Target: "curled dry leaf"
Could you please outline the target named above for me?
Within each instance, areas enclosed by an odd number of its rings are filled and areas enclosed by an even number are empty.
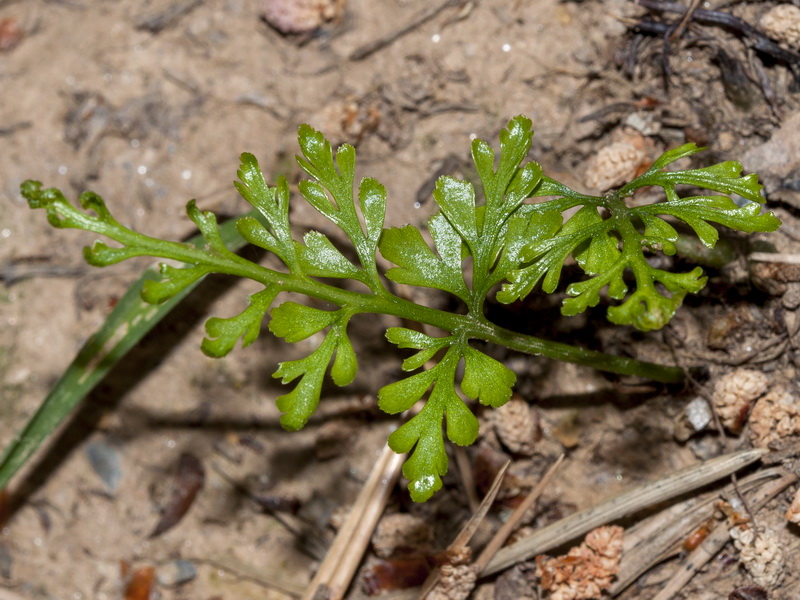
[[[756,402],[749,420],[751,439],[756,447],[766,448],[772,442],[791,436],[800,435],[800,403],[795,392],[786,385],[782,385],[774,388]]]
[[[531,457],[534,453],[534,447],[540,436],[539,424],[535,413],[528,403],[518,397],[512,397],[506,404],[494,410],[492,414],[492,421],[498,437],[505,447],[513,453]]]
[[[769,384],[769,378],[758,370],[739,368],[718,378],[714,384],[713,400],[714,408],[725,428],[734,433],[739,433],[746,422],[752,403],[767,391]]]
[[[121,565],[121,572],[123,583],[123,600],[150,600],[154,582],[155,568],[150,566],[138,568],[132,571],[127,563],[123,562]]]
[[[361,588],[368,596],[379,596],[389,591],[409,588],[422,585],[431,571],[431,562],[425,556],[404,557],[371,561],[365,566],[361,573]]]
[[[756,584],[767,588],[774,587],[780,582],[784,573],[784,557],[780,541],[776,533],[771,530],[754,530],[750,524],[737,524],[728,531],[739,554],[742,565]]]
[[[13,18],[5,18],[0,21],[0,52],[9,51],[16,47],[22,40],[24,36],[24,33],[17,20]]]
[[[173,483],[173,488],[169,501],[163,509],[159,520],[150,537],[158,536],[175,526],[184,516],[188,511],[204,483],[205,475],[203,466],[197,457],[188,453],[182,453],[179,459]]]
[[[793,523],[800,525],[800,488],[798,488],[791,504],[787,510],[786,515],[787,520]]]
[[[748,586],[740,586],[733,590],[728,596],[728,600],[768,600],[768,595],[766,590],[760,586],[746,585]]]
[[[621,557],[623,544],[622,540],[623,528],[616,526],[603,526],[589,532],[580,546],[571,548],[567,555],[554,558],[539,555],[536,559],[536,574],[540,577],[542,588],[549,592],[549,600],[586,600],[600,597],[603,591],[610,588],[612,581],[619,571],[619,562]]]

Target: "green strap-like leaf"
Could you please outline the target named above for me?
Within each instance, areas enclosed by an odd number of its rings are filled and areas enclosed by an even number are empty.
[[[98,330],[90,336],[67,369],[61,376],[33,415],[18,434],[8,442],[0,459],[0,489],[4,489],[17,471],[26,463],[41,444],[75,409],[117,363],[159,322],[168,314],[200,283],[202,279],[187,282],[185,287],[157,306],[144,302],[141,298],[142,291],[147,281],[157,282],[161,276],[155,271],[149,268],[124,294]],[[246,241],[237,234],[234,221],[228,221],[220,226],[220,235],[232,252],[245,245]],[[188,241],[190,245],[202,244],[203,240],[199,235]],[[26,188],[31,194],[41,187],[30,186]],[[38,196],[33,196],[32,207],[38,202]]]

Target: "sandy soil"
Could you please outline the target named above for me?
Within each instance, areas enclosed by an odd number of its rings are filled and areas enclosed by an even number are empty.
[[[247,209],[231,185],[242,150],[255,153],[266,173],[300,177],[294,161],[296,126],[308,121],[336,141],[358,144],[360,173],[377,177],[390,192],[388,223],[422,223],[431,213],[430,182],[441,173],[464,171],[471,137],[493,140],[510,116],[523,113],[533,118],[536,134],[532,157],[564,182],[587,190],[583,174],[594,153],[618,139],[636,137],[651,161],[666,147],[692,140],[712,147],[709,159],[737,158],[761,148],[791,118],[798,105],[786,67],[746,57],[742,43],[728,31],[692,25],[695,42],[673,43],[671,86],[665,91],[659,41],[646,37],[637,48],[626,26],[644,11],[624,0],[565,2],[555,0],[447,2],[439,12],[425,0],[331,2],[332,19],[307,34],[284,35],[261,20],[256,0],[29,0],[0,2],[0,21],[11,20],[0,37],[0,437],[4,444],[28,419],[65,367],[148,261],[134,261],[101,271],[83,265],[80,250],[92,237],[53,229],[19,197],[19,183],[33,177],[73,195],[88,188],[102,194],[120,220],[150,235],[179,239],[193,233],[182,209],[188,199],[226,216]],[[29,599],[100,600],[124,597],[125,568],[156,567],[156,598],[241,599],[299,597],[317,563],[313,549],[330,541],[330,520],[345,511],[368,474],[392,424],[375,410],[373,394],[399,367],[376,322],[359,324],[358,345],[373,361],[351,388],[326,392],[320,416],[303,432],[288,435],[279,428],[273,400],[281,392],[270,376],[277,361],[305,351],[266,337],[220,361],[204,357],[198,348],[206,315],[233,315],[242,309],[247,285],[215,280],[203,286],[105,381],[57,438],[14,483],[26,501],[3,528],[0,540],[0,586]],[[673,434],[676,417],[698,390],[621,390],[615,381],[592,371],[520,357],[507,357],[521,376],[520,394],[538,407],[544,438],[534,457],[514,463],[520,480],[529,488],[563,447],[569,449],[568,461],[546,497],[542,522],[725,450],[748,445],[748,437],[704,435],[679,444]],[[733,269],[713,270],[710,291],[690,301],[673,328],[694,334],[698,346],[681,356],[710,382],[738,362],[767,373],[772,380],[796,381],[795,339],[785,333],[797,307],[781,289],[771,295],[753,288],[741,256]],[[598,325],[599,313],[565,322],[542,300],[543,334],[584,340],[651,359],[670,361],[670,332],[643,336]],[[434,528],[436,549],[444,548],[469,512],[454,472],[445,491],[425,507],[410,507],[404,489],[397,488],[390,508],[419,514]],[[174,469],[184,453],[200,459],[206,481],[184,520],[161,536],[149,537],[170,495]],[[779,150],[753,155],[768,176],[771,205],[789,225],[788,232],[768,238],[782,252],[797,252],[796,199],[779,191],[800,153],[777,165]],[[723,598],[749,579],[734,561],[717,561],[683,590],[684,598]],[[787,576],[771,598],[797,598],[800,536],[780,519],[789,496],[781,496],[762,519],[778,528],[788,557]],[[244,495],[242,489],[298,508],[304,534],[299,536]],[[746,83],[733,84],[719,60],[719,47],[752,70]],[[624,598],[648,598],[668,573],[669,564],[624,593]],[[772,2],[734,5],[733,12],[754,23]],[[427,11],[430,15],[381,48],[366,49]],[[766,345],[781,337],[778,350],[739,361],[746,348]],[[775,94],[770,103],[756,83],[761,71]],[[312,227],[317,221],[312,214],[295,214],[295,222]],[[183,583],[174,582],[178,568],[195,570]],[[730,90],[744,88],[752,97],[746,102]],[[483,586],[480,597],[494,597],[493,586]]]

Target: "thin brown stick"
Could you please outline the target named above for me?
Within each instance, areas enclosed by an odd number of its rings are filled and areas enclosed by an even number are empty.
[[[493,503],[500,489],[503,477],[511,462],[507,461],[498,472],[491,487],[478,508],[464,526],[445,552],[446,556],[463,556],[464,550]],[[417,600],[425,600],[440,581],[441,570],[437,567],[428,576],[422,586]]]
[[[669,35],[669,39],[672,41],[680,37],[686,27],[691,20],[695,11],[696,11],[700,4],[701,0],[692,0],[685,13]]]
[[[480,524],[483,520],[498,494],[503,477],[510,465],[510,461],[507,461],[501,468],[496,475],[492,485],[480,505],[447,549],[447,553],[458,553],[468,544]]]
[[[684,588],[694,575],[719,553],[730,540],[729,523],[722,522],[713,529],[709,535],[686,559],[683,564],[679,566],[672,577],[652,600],[670,600]],[[780,479],[766,484],[761,488],[748,496],[756,511],[763,507],[768,501],[787,487],[797,481],[797,475],[788,474]]]
[[[467,500],[470,511],[476,512],[481,504],[477,494],[474,473],[465,448],[460,446],[453,447],[456,464]]]
[[[517,508],[511,516],[496,533],[477,559],[474,564],[477,573],[480,574],[516,528],[521,520],[533,505],[547,486],[565,457],[563,452],[548,470],[540,481],[531,491]]]
[[[372,532],[385,507],[390,492],[399,477],[405,455],[393,452],[388,446],[384,446],[382,453],[337,535],[326,556],[303,596],[301,600],[314,600],[321,598],[328,600],[339,600],[343,598],[361,560],[371,537]]]
[[[487,575],[498,572],[522,561],[572,540],[596,527],[629,515],[637,511],[696,489],[720,479],[758,460],[769,452],[763,449],[741,451],[715,458],[671,474],[656,481],[638,486],[603,503],[573,514],[541,529],[532,535],[500,550],[486,567],[482,574]]]

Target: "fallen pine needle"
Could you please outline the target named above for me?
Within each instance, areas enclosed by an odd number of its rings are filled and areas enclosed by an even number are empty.
[[[718,457],[679,471],[657,481],[641,485],[628,492],[623,493],[601,504],[584,510],[551,524],[499,551],[479,575],[487,575],[498,572],[570,541],[597,527],[698,488],[720,479],[758,460],[769,452],[763,448],[736,452]]]
[[[652,600],[670,600],[683,589],[691,579],[700,569],[717,555],[730,540],[729,525],[726,521],[722,521],[712,530],[708,536],[695,550],[691,552],[677,569],[672,577]],[[768,501],[787,487],[797,481],[798,477],[793,474],[787,474],[779,479],[765,484],[757,490],[746,496],[748,503],[752,504],[754,513],[764,506]]]

